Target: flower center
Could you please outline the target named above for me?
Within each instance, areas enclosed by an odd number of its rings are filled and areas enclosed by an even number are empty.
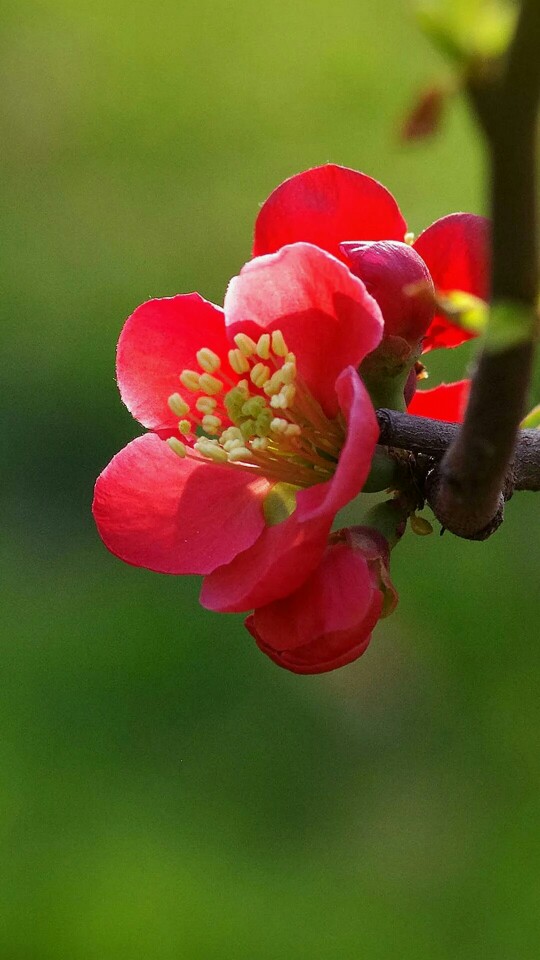
[[[269,480],[305,487],[328,480],[335,471],[346,433],[343,418],[329,419],[298,375],[295,355],[289,351],[280,330],[261,335],[257,342],[242,332],[234,337],[236,348],[229,351],[228,357],[231,368],[241,379],[235,383],[221,370],[221,358],[206,346],[196,352],[200,371],[183,370],[180,375],[182,386],[197,396],[192,407],[176,392],[168,398],[168,406],[179,417],[178,430],[183,439],[172,437],[167,441],[172,450],[182,458],[186,456],[264,475]]]

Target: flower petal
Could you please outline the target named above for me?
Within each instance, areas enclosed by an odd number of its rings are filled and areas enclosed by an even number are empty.
[[[268,198],[261,209],[255,225],[254,256],[271,253],[283,246],[298,241],[309,241],[342,259],[339,244],[347,240],[369,240],[390,239],[403,240],[407,226],[395,200],[388,190],[369,176],[342,166],[327,164],[298,174],[285,181]]]
[[[302,522],[297,511],[279,524],[266,528],[254,545],[227,565],[221,567],[205,578],[201,591],[200,602],[206,608],[220,612],[241,612],[266,604],[295,590],[309,575],[317,565],[324,551],[333,517],[324,516],[308,524]]]
[[[224,372],[236,379],[229,366],[227,352],[230,346],[225,333],[223,310],[194,293],[148,301],[136,309],[126,322],[119,339],[117,354],[117,377],[122,399],[132,414],[146,427],[158,431],[175,429],[178,419],[168,407],[167,400],[172,393],[179,392],[190,404],[194,396],[179,383],[179,376],[183,369],[199,369],[195,353],[203,346],[210,347],[221,359]]]
[[[442,292],[456,290],[462,290],[484,300],[488,298],[490,275],[490,239],[491,225],[489,220],[481,216],[464,213],[455,213],[437,220],[420,235],[414,244],[414,248],[428,266],[436,289]],[[471,338],[472,334],[453,324],[444,315],[436,315],[424,339],[424,351],[440,347],[453,347]]]
[[[311,674],[329,671],[357,659],[367,647],[382,607],[382,594],[374,583],[367,562],[360,552],[352,550],[345,542],[328,545],[319,566],[296,592],[255,611],[246,624],[261,650],[279,665],[294,672]]]
[[[100,535],[110,551],[126,562],[162,573],[177,574],[205,574],[226,563],[253,544],[264,528],[262,501],[270,486],[262,477],[253,481],[246,472],[190,459],[180,460],[163,441],[153,434],[147,434],[132,441],[113,458],[96,482],[93,510]]]
[[[376,301],[368,294],[362,281],[357,278],[339,261],[311,244],[298,243],[283,248],[276,254],[258,258],[245,265],[240,274],[231,281],[225,299],[225,312],[227,328],[231,337],[242,330],[257,338],[263,330],[281,329],[289,348],[296,354],[299,376],[323,407],[328,416],[338,413],[334,385],[341,370],[351,364],[356,367],[380,342],[383,330],[382,316]]]
[[[425,390],[417,390],[408,406],[408,413],[414,415],[455,423],[462,422],[467,404],[471,385],[471,380],[463,380],[449,384],[443,383],[433,389]]]
[[[328,514],[333,516],[362,490],[370,470],[373,455],[380,431],[371,399],[357,371],[352,367],[348,367],[339,376],[335,385],[336,396],[347,423],[347,434],[345,443],[341,451],[338,464],[334,475],[330,481],[300,491],[297,498],[297,511],[303,522],[311,522],[316,518]]]

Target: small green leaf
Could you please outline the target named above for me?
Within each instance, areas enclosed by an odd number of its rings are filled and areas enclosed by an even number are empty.
[[[538,404],[530,411],[522,421],[520,425],[522,429],[531,428],[540,428],[540,404]]]

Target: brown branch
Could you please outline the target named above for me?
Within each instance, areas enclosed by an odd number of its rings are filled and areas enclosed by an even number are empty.
[[[459,437],[460,425],[426,418],[414,416],[389,409],[378,409],[377,414],[380,430],[379,443],[386,446],[407,450],[414,454],[421,454],[435,462],[440,461],[450,446]],[[507,494],[513,490],[540,491],[540,429],[519,430],[514,459],[505,478],[504,488]]]
[[[538,286],[536,196],[536,122],[540,92],[540,0],[524,0],[515,35],[506,62],[497,70],[472,68],[468,84],[469,96],[487,143],[491,170],[491,207],[493,228],[491,300],[494,305],[506,302],[534,314]],[[493,532],[500,521],[502,491],[517,440],[519,424],[525,411],[534,351],[533,327],[515,346],[493,349],[488,338],[480,357],[463,426],[444,455],[433,480],[432,505],[436,515],[447,529],[459,536],[473,538]]]

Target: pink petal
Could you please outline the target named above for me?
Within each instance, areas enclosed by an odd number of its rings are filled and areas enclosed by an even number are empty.
[[[330,417],[338,413],[334,385],[341,370],[348,365],[358,366],[362,359],[377,346],[381,339],[383,327],[380,309],[361,282],[342,263],[311,244],[298,243],[283,248],[276,254],[258,258],[246,264],[239,275],[231,281],[225,299],[226,324],[231,337],[242,329],[257,338],[262,331],[278,329],[282,331],[288,346],[296,355],[299,375]]]
[[[347,257],[351,271],[364,282],[369,293],[375,298],[381,309],[384,321],[384,336],[399,336],[411,343],[416,343],[426,332],[433,316],[433,307],[429,297],[413,295],[406,289],[419,284],[426,285],[433,292],[433,286],[428,268],[422,259],[410,245],[397,241],[347,242],[340,246]]]
[[[339,404],[347,423],[347,434],[345,443],[341,451],[336,471],[331,481],[313,486],[300,492],[297,498],[297,511],[303,521],[308,522],[325,514],[334,515],[360,492],[370,471],[372,458],[379,435],[379,428],[371,399],[357,371],[352,367],[348,367],[341,374],[336,382],[335,389]]]
[[[331,670],[357,659],[367,647],[382,606],[382,594],[375,586],[367,563],[361,553],[341,542],[328,546],[319,566],[296,592],[255,611],[246,624],[262,651],[281,666],[298,673],[319,673]]]
[[[406,223],[394,198],[388,190],[369,176],[342,166],[327,164],[295,175],[280,185],[265,202],[258,216],[255,227],[254,256],[272,253],[284,245],[300,241],[310,242],[341,258],[340,243],[347,240],[403,239],[407,228]]]
[[[471,383],[469,379],[448,384],[444,383],[432,389],[426,390],[417,390],[408,406],[408,413],[415,415],[454,423],[462,422],[468,400]]]
[[[252,480],[246,472],[190,459],[180,460],[163,441],[153,434],[147,434],[132,441],[112,459],[96,482],[93,511],[100,534],[108,549],[127,563],[168,574],[205,574],[226,563],[253,544],[265,526],[261,503],[270,486],[262,477]]]
[[[267,527],[252,547],[241,554],[226,566],[221,567],[205,578],[201,592],[200,603],[207,608],[219,612],[242,612],[267,603],[296,589],[309,575],[317,565],[324,551],[333,517],[324,517],[309,524],[301,522],[297,509],[289,518],[274,526]]]
[[[464,213],[456,213],[437,220],[420,235],[414,244],[414,248],[428,266],[436,289],[442,292],[454,290],[461,290],[483,299],[488,299],[490,276],[490,221],[482,216]],[[424,341],[424,351],[439,347],[453,347],[469,339],[472,335],[453,324],[444,316],[436,315]]]
[[[193,397],[179,382],[179,376],[183,369],[199,369],[195,354],[202,346],[207,346],[223,359],[222,368],[229,376],[237,379],[230,369],[227,358],[229,345],[225,332],[223,310],[194,293],[149,301],[136,309],[126,322],[119,339],[117,355],[117,377],[122,399],[130,411],[144,426],[157,431],[176,429],[178,417],[173,414],[167,404],[168,397],[177,391],[191,404]]]

